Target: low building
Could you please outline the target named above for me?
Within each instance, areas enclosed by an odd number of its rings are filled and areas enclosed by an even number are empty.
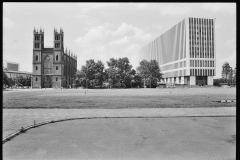
[[[7,74],[6,75],[9,77],[7,78],[14,78],[12,79],[22,76],[23,78],[32,77],[32,72],[20,71],[16,71],[5,69],[3,69],[3,72]]]

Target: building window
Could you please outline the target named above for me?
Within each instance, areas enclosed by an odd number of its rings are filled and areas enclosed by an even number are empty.
[[[56,55],[56,61],[58,61],[58,55]]]
[[[56,81],[58,81],[58,77],[56,77]]]
[[[38,70],[38,66],[36,66],[36,70]]]
[[[35,35],[35,40],[40,40],[40,39],[39,35]]]
[[[36,55],[36,61],[38,61],[38,55]]]
[[[40,48],[40,44],[39,43],[35,43],[35,48]]]
[[[190,76],[193,76],[193,69],[190,69]]]
[[[60,40],[60,35],[56,35],[55,38],[55,40]]]
[[[58,70],[58,66],[56,66],[56,70]]]
[[[60,48],[60,43],[55,43],[55,48]]]
[[[38,78],[36,76],[35,81],[38,81]]]

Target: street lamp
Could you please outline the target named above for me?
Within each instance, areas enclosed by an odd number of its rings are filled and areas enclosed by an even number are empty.
[[[230,67],[230,68],[229,81],[231,87],[232,81],[232,67]]]
[[[31,90],[33,86],[33,76],[31,76]]]
[[[72,87],[73,89],[74,79],[74,78],[72,78]]]

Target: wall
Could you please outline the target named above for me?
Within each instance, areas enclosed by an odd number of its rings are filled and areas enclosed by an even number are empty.
[[[213,85],[213,76],[208,76],[207,79],[207,85]]]
[[[160,68],[162,72],[163,73],[164,73],[163,77],[175,77],[182,76],[186,75],[186,26],[186,20],[184,19],[176,25],[167,31],[144,47],[139,51],[139,61],[141,61],[144,59],[148,60],[155,59],[159,62]]]
[[[41,76],[38,76],[34,75],[33,78],[33,83],[32,87],[35,88],[41,88]],[[36,78],[37,76],[38,80],[36,82]]]

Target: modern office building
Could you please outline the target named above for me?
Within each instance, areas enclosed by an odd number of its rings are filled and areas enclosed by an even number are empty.
[[[59,33],[58,31],[54,29],[54,35],[53,48],[44,48],[44,31],[40,29],[40,31],[36,31],[34,27],[33,36],[33,88],[54,88],[67,87],[70,85],[72,85],[75,78],[75,74],[77,70],[77,56],[75,55],[71,52],[66,49],[64,53],[64,33],[62,29],[60,29]]]
[[[163,73],[163,77],[162,82],[168,84],[168,83],[175,84],[200,85],[213,85],[213,77],[216,73],[216,60],[215,25],[215,19],[198,18],[194,18],[188,17],[183,20],[161,35],[152,41],[140,50],[139,55],[139,61],[144,59],[149,60],[154,59],[158,61],[160,66],[161,72]]]
[[[16,62],[11,62],[3,60],[3,71],[7,76],[8,78],[12,78],[14,79],[18,77],[22,77],[25,78],[30,77],[30,78],[32,77],[32,73],[31,72],[23,71],[19,71],[19,68],[20,64]]]
[[[19,71],[19,65],[20,67],[19,63],[6,61],[4,59],[3,64],[3,68],[4,68],[10,71]]]

